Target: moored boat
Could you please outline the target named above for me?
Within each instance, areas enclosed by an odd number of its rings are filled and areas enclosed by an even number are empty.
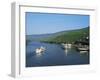
[[[71,48],[72,44],[66,44],[62,43],[61,46],[62,44],[62,48],[66,49]]]
[[[76,48],[80,51],[89,51],[89,48],[81,47]]]

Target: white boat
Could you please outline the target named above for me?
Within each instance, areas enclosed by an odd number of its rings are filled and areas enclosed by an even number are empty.
[[[37,53],[41,53],[45,51],[46,50],[45,47],[41,46],[41,47],[36,49],[35,52]]]
[[[89,51],[80,51],[81,54],[87,53]]]
[[[62,43],[62,47],[65,49],[71,48],[72,44],[66,44]]]
[[[83,48],[85,47],[81,48],[79,46],[78,50],[81,51],[88,51],[90,49],[88,48]]]
[[[70,47],[71,49],[72,44],[67,44],[69,49]]]

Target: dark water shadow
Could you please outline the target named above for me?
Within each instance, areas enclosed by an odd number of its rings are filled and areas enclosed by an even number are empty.
[[[36,55],[34,50],[33,52],[31,52],[27,54],[26,53],[26,57],[32,57]]]

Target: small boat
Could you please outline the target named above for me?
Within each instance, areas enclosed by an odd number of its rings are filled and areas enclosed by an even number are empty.
[[[36,49],[35,52],[37,53],[41,53],[45,51],[46,50],[45,47],[41,46],[41,47]]]
[[[88,51],[89,49],[90,48],[86,48],[82,47],[83,48],[80,47],[76,49],[80,50],[78,51]]]
[[[62,44],[62,48],[67,49],[68,48],[67,44]]]
[[[71,49],[72,44],[67,44],[69,49],[70,47]]]
[[[80,51],[81,54],[87,53],[89,51]]]
[[[71,48],[72,44],[66,44],[62,43],[61,46],[62,44],[62,48],[66,49]]]

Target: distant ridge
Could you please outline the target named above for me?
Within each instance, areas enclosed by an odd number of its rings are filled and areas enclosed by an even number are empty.
[[[57,42],[65,42],[65,41],[69,41],[69,42],[75,41],[75,40],[79,39],[84,36],[84,34],[85,34],[85,36],[88,36],[89,35],[89,27],[86,27],[81,29],[75,29],[75,30],[66,30],[66,31],[60,31],[61,32],[51,33],[52,34],[26,35],[26,38],[27,40],[44,41],[44,42],[56,42],[57,41]],[[85,33],[86,33],[86,34]]]

